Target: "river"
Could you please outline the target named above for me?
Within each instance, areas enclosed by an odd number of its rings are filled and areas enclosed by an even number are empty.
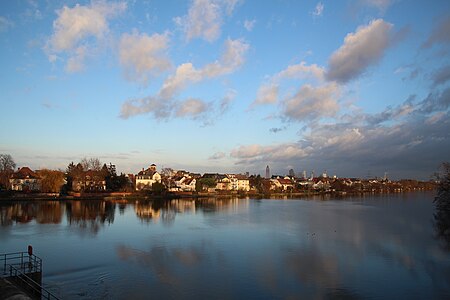
[[[365,299],[380,298],[429,299],[450,298],[450,254],[436,238],[433,226],[433,193],[415,193],[358,197],[338,199],[328,198],[293,199],[285,200],[255,199],[144,201],[121,202],[94,200],[0,202],[0,253],[26,251],[28,244],[33,246],[35,254],[43,259],[43,283],[46,288],[62,299],[325,299]]]

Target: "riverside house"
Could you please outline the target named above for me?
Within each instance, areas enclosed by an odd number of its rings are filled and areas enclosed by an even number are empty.
[[[37,174],[28,167],[19,168],[17,172],[13,173],[9,181],[10,181],[11,190],[16,191],[40,191],[41,184],[41,180]]]
[[[144,168],[135,176],[136,180],[136,190],[151,190],[154,183],[161,183],[161,175],[157,172],[155,163],[154,165],[153,163],[149,168],[145,169]]]

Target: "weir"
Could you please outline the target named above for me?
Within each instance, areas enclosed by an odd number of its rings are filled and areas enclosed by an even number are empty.
[[[29,245],[28,252],[20,252],[0,254],[0,300],[13,299],[59,299],[42,286],[42,259],[33,254],[31,246]]]

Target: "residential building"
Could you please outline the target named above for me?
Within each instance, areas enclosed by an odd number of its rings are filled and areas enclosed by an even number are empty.
[[[37,174],[28,167],[19,168],[17,172],[13,173],[9,181],[10,182],[11,190],[18,191],[40,191],[41,186],[40,181],[41,180]]]
[[[136,176],[136,190],[140,190],[147,189],[151,190],[153,184],[156,183],[161,183],[161,175],[157,172],[155,163],[154,165],[153,163],[149,168],[145,169],[143,168]]]

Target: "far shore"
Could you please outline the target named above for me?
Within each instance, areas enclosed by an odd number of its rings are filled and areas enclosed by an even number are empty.
[[[278,199],[302,198],[314,196],[329,196],[338,198],[343,197],[348,197],[364,195],[384,195],[423,191],[433,191],[433,189],[405,189],[407,190],[385,191],[354,191],[350,192],[332,191],[316,191],[294,192],[272,193],[242,192],[190,192],[154,194],[150,192],[109,192],[87,193],[71,193],[67,194],[51,193],[29,193],[6,191],[0,192],[0,201],[43,200],[63,201],[64,200],[138,200],[168,200],[188,198],[189,199],[215,198],[219,199],[238,198],[269,199]]]

